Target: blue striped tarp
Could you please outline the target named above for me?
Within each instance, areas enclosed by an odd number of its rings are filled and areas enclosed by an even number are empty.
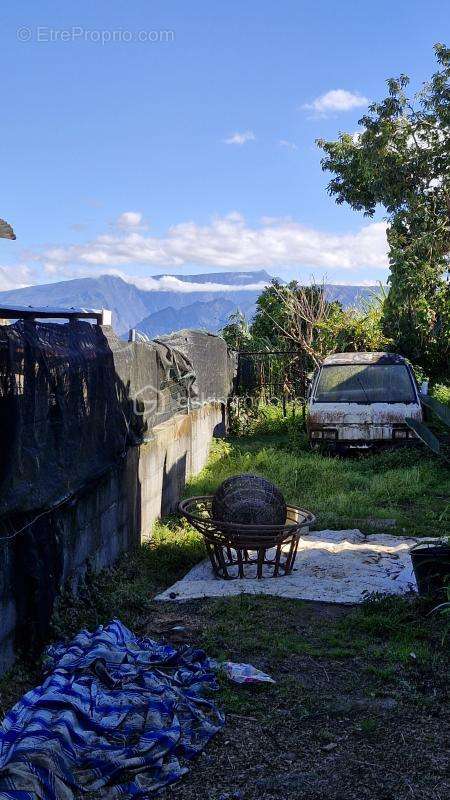
[[[120,798],[150,798],[162,787],[179,779],[188,770],[184,762],[195,757],[224,723],[223,716],[205,696],[205,690],[217,688],[212,664],[202,650],[190,648],[175,649],[146,638],[138,638],[119,621],[114,621],[92,633],[81,631],[68,645],[60,644],[50,647],[47,654],[49,675],[41,685],[27,693],[6,716],[0,728],[0,800],[78,800],[82,798],[109,800]]]

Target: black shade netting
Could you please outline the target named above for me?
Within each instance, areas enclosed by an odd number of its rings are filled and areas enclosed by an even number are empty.
[[[141,441],[154,425],[181,411],[185,413],[198,394],[195,372],[187,356],[162,343],[128,343],[119,339],[111,329],[80,321],[63,324],[47,322],[19,321],[11,325],[0,326],[0,515],[44,507],[79,489],[85,483],[118,461],[125,453],[129,445]]]

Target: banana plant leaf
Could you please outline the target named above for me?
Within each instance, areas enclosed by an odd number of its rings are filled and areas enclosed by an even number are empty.
[[[422,404],[428,407],[444,424],[450,428],[450,408],[432,397],[422,395],[421,400]]]
[[[410,427],[425,444],[428,447],[436,454],[440,454],[440,444],[437,438],[425,424],[417,420],[410,418],[405,419],[406,424]]]

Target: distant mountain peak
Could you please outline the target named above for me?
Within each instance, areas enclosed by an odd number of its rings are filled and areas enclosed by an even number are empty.
[[[225,325],[230,315],[238,307],[250,321],[254,314],[260,289],[247,289],[249,285],[269,284],[272,278],[265,270],[239,271],[173,276],[186,283],[203,284],[201,290],[189,291],[176,291],[168,289],[144,290],[118,276],[107,274],[96,277],[77,278],[49,284],[30,286],[19,289],[0,292],[0,303],[22,305],[101,308],[111,309],[113,317],[113,326],[119,335],[126,335],[130,328],[144,329],[152,335],[168,333],[174,330],[189,327],[203,327],[215,332]],[[327,284],[325,288],[329,299],[339,300],[344,307],[354,306],[364,298],[373,296],[374,287]],[[217,285],[228,286],[226,290],[215,289]],[[213,285],[209,290],[207,284]]]

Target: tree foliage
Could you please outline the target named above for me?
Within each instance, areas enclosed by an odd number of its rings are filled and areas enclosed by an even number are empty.
[[[327,300],[323,286],[314,285],[302,287],[295,281],[285,285],[274,279],[263,291],[257,300],[257,312],[251,326],[239,310],[230,316],[229,322],[222,331],[222,335],[231,349],[240,351],[241,355],[238,361],[238,394],[246,396],[250,394],[256,396],[264,403],[271,402],[275,396],[283,402],[283,414],[286,414],[288,401],[307,397],[308,374],[320,363],[327,354],[338,351],[384,350],[388,344],[381,331],[381,318],[385,295],[382,291],[374,294],[372,301],[357,309],[343,309],[339,302]],[[259,405],[244,409],[238,405],[238,414],[233,424],[239,427],[244,420],[246,425],[258,413]]]
[[[288,347],[304,354],[309,360],[312,366],[317,366],[324,354],[326,347],[322,333],[325,329],[325,323],[338,305],[326,300],[323,285],[300,286],[295,280],[284,286],[274,279],[257,300],[257,311],[251,332],[259,336],[263,335],[275,342],[281,341]]]
[[[324,287],[320,285],[300,286],[296,280],[284,285],[275,279],[263,291],[257,301],[257,310],[251,326],[239,310],[229,317],[229,322],[221,332],[230,348],[237,350],[264,350],[297,351],[307,369],[312,369],[328,354],[333,352],[385,350],[391,343],[382,332],[381,323],[387,295],[381,287],[373,293],[373,297],[356,308],[343,309],[339,302],[326,300]]]
[[[251,335],[250,326],[244,314],[238,308],[234,313],[230,315],[226,326],[222,329],[221,334],[230,349],[237,351],[246,349],[250,349]]]
[[[273,343],[271,339],[262,332],[255,330],[254,325],[249,323],[244,313],[237,309],[229,318],[228,324],[222,329],[221,334],[230,349],[237,351],[270,351],[273,347]]]
[[[426,369],[434,377],[448,375],[450,330],[450,289],[448,281],[448,264],[450,245],[450,48],[437,44],[435,50],[439,69],[415,96],[407,96],[408,78],[404,75],[387,81],[389,94],[382,102],[370,104],[368,113],[360,119],[361,133],[351,135],[343,132],[334,142],[317,141],[326,154],[322,161],[322,168],[334,174],[327,188],[339,204],[344,202],[372,217],[380,203],[387,212],[390,273],[390,292],[383,309],[383,326],[385,334],[392,339],[396,348]]]

